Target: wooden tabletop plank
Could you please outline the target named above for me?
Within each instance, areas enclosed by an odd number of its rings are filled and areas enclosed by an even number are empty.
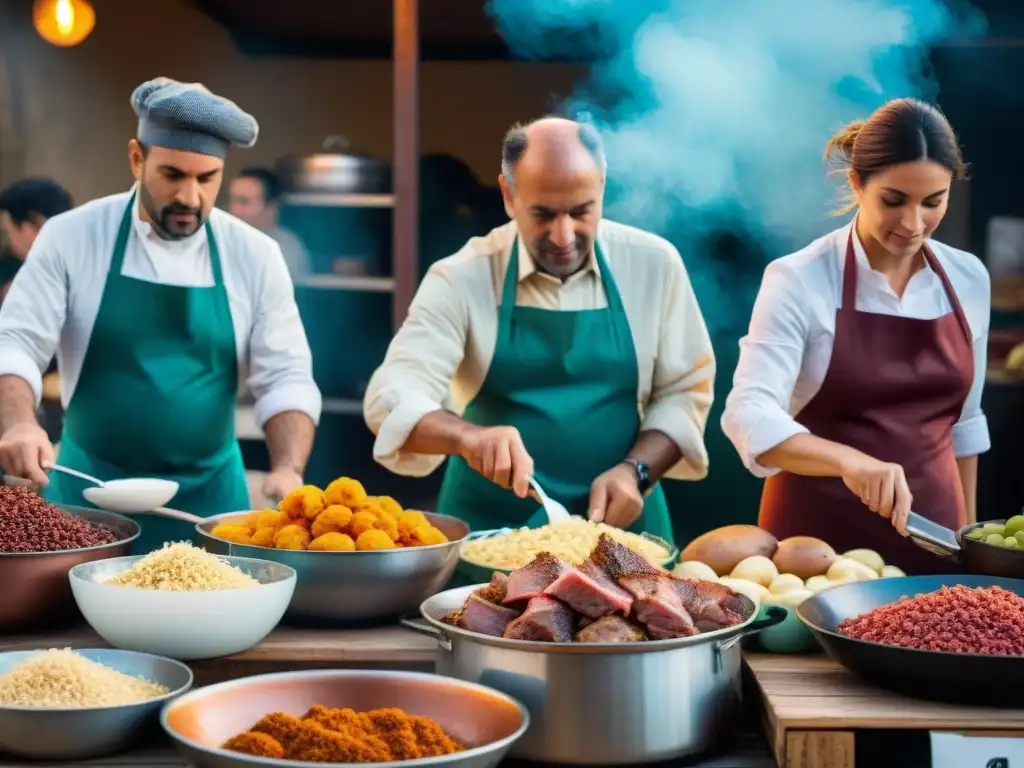
[[[1024,710],[955,705],[911,698],[867,683],[826,656],[789,656],[746,653],[745,660],[761,692],[769,723],[776,730],[824,729],[841,730],[872,729],[963,730],[1024,730]]]
[[[654,768],[672,768],[676,766],[683,768],[775,768],[775,763],[770,754],[761,735],[747,730],[734,735],[729,744],[723,752],[701,758],[660,763]],[[169,744],[138,749],[118,755],[86,761],[57,763],[33,762],[32,768],[189,768],[190,764]],[[500,768],[537,768],[537,764],[508,759],[500,763]],[[21,764],[0,760],[0,766],[12,766]]]
[[[306,629],[279,627],[263,642],[251,649],[227,658],[232,661],[243,662],[432,662],[436,657],[438,646],[435,640],[398,626],[365,629]],[[110,647],[90,628],[80,627],[69,631],[32,635],[6,636],[0,638],[0,651],[14,651],[69,647],[73,648]]]

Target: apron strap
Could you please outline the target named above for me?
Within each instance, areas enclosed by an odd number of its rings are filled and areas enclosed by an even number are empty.
[[[943,286],[955,316],[966,338],[969,345],[973,346],[973,335],[961,304],[948,276],[938,259],[926,242],[923,247],[923,252],[927,263],[939,278]]]
[[[121,219],[109,270],[108,279],[111,275],[116,276],[121,274],[128,241],[130,235],[133,206],[136,199],[136,193],[134,190],[130,197]]]
[[[954,315],[969,344],[973,346],[973,336],[964,311],[956,293],[946,272],[928,244],[924,242],[922,249],[926,263],[939,278],[949,301]],[[856,265],[856,259],[853,241],[854,232],[851,227],[847,248],[844,270],[842,303],[840,308],[846,308],[855,309],[855,302],[857,282]]]
[[[498,339],[505,342],[511,335],[512,317],[516,303],[519,269],[519,237],[516,236],[510,253],[510,257],[503,284],[501,304],[499,308]],[[609,311],[615,314],[625,314],[624,304],[600,244],[594,239],[594,255],[605,293]]]
[[[857,275],[856,266],[856,257],[853,242],[854,232],[852,224],[848,240],[845,258],[842,297],[840,309],[846,309],[855,310],[856,306]]]
[[[131,229],[132,212],[137,193],[133,191],[120,223],[110,267],[110,275],[120,275],[123,269],[123,264]],[[223,285],[223,273],[219,248],[208,216],[204,226],[207,237],[211,267],[214,285]]]

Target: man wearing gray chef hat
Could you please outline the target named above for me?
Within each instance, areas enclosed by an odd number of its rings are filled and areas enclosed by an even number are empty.
[[[129,143],[129,161],[136,183],[130,191],[93,201],[46,221],[0,310],[0,465],[6,473],[46,484],[45,496],[54,503],[82,505],[82,483],[63,474],[44,472],[55,453],[34,415],[41,395],[41,372],[56,351],[62,375],[62,399],[66,409],[59,463],[105,480],[132,477],[163,477],[180,483],[170,506],[204,516],[249,508],[250,503],[240,451],[235,436],[235,400],[241,376],[256,397],[255,416],[265,432],[271,467],[262,492],[275,499],[300,486],[321,411],[321,395],[312,377],[311,355],[281,250],[273,239],[214,206],[223,178],[224,160],[230,146],[252,147],[259,131],[255,118],[200,84],[158,78],[137,87],[130,100],[138,119],[137,135]],[[145,516],[136,551],[146,552],[166,541],[191,538],[189,526],[164,518]]]

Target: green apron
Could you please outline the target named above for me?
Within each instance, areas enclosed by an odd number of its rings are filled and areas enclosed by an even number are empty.
[[[61,464],[104,479],[155,477],[176,480],[181,487],[168,506],[203,516],[249,508],[250,501],[241,454],[235,435],[234,417],[238,375],[235,338],[217,242],[209,222],[205,224],[214,283],[213,287],[184,287],[154,283],[121,275],[131,227],[134,193],[123,214],[101,301],[78,381],[65,415],[59,457]],[[169,541],[192,540],[193,528],[188,524],[153,515],[138,515],[143,530],[132,551],[145,554]],[[61,473],[52,473],[44,494],[50,502],[83,506],[85,483]]]
[[[638,374],[637,359],[628,319],[617,287],[600,247],[595,244],[595,256],[607,298],[607,309],[575,311],[558,311],[516,306],[519,265],[519,240],[514,244],[504,281],[493,360],[479,393],[466,409],[464,419],[482,427],[505,425],[516,427],[535,464],[535,476],[548,495],[564,504],[571,514],[587,517],[591,484],[598,476],[623,461],[636,441],[641,426],[637,408]],[[534,499],[521,499],[478,474],[458,455],[449,459],[438,502],[438,512],[464,519],[473,530],[544,525],[548,518]],[[628,530],[646,532],[673,541],[667,505],[659,484],[647,496],[642,514]]]

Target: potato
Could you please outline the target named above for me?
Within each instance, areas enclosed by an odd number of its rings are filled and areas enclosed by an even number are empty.
[[[756,555],[744,559],[730,572],[729,577],[749,580],[767,588],[779,574],[777,568],[769,558],[760,555]]]
[[[825,575],[833,582],[841,580],[846,581],[864,581],[878,579],[878,574],[870,568],[855,560],[848,559],[844,557],[838,557]]]
[[[805,588],[815,594],[831,587],[836,586],[837,582],[830,580],[826,575],[821,575],[819,576],[815,576],[807,580],[805,584]]]
[[[718,577],[714,570],[706,564],[698,561],[686,561],[678,564],[673,570],[674,575],[686,578],[705,580],[714,582],[718,581]]]
[[[774,595],[781,595],[794,590],[802,590],[806,589],[804,582],[798,577],[792,574],[781,574],[772,581],[768,587],[769,591]]]
[[[796,536],[781,541],[772,559],[780,573],[793,574],[805,580],[812,577],[825,574],[836,558],[836,552],[825,542],[817,538],[805,536]]]
[[[799,589],[789,591],[783,594],[770,594],[765,603],[771,605],[780,605],[789,608],[795,608],[807,599],[813,597],[814,593],[806,589]]]
[[[758,555],[771,559],[778,545],[777,539],[766,531],[751,525],[730,525],[710,531],[695,539],[684,549],[680,556],[681,561],[697,561],[707,564],[720,576],[727,576],[744,559]]]
[[[760,605],[770,594],[767,589],[757,583],[741,579],[726,577],[719,579],[719,583],[728,587],[734,591],[751,599],[756,605]]]
[[[880,573],[881,578],[894,578],[907,576],[899,567],[889,565],[884,565]]]
[[[856,561],[868,567],[880,575],[885,564],[883,558],[875,551],[868,549],[856,549],[844,553],[842,557]]]

